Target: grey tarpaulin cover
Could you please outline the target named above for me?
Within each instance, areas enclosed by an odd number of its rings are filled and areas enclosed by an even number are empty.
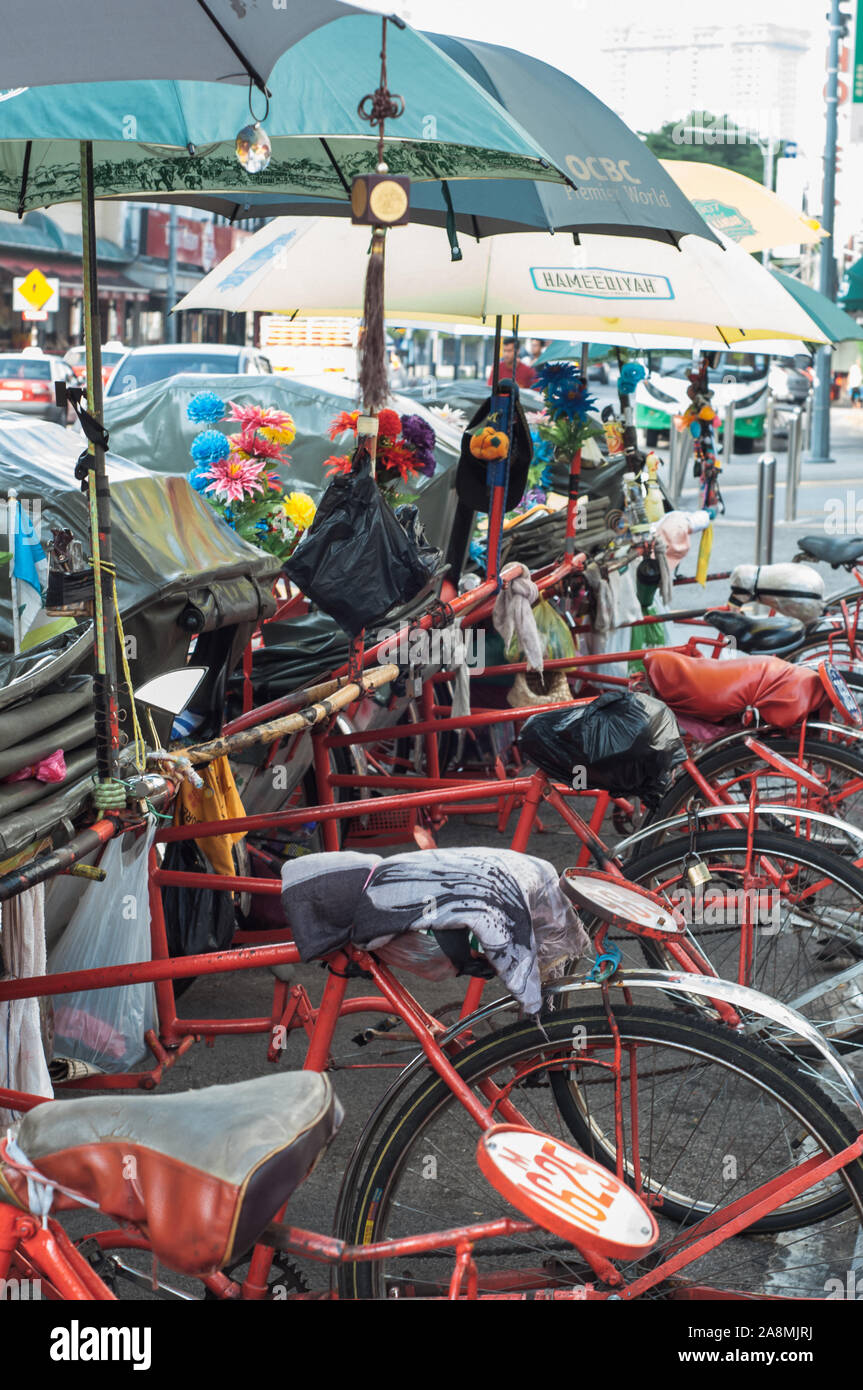
[[[201,427],[187,420],[186,407],[193,396],[204,389],[215,391],[223,400],[289,411],[298,431],[287,451],[291,465],[277,469],[287,489],[306,491],[317,503],[329,482],[324,465],[327,457],[351,453],[354,441],[350,434],[331,442],[328,431],[334,418],[341,412],[356,409],[355,390],[350,382],[342,382],[342,393],[311,381],[303,381],[284,374],[223,376],[184,374],[105,399],[103,416],[111,434],[111,444],[121,455],[153,471],[187,473],[193,465],[188,449]],[[448,540],[455,503],[452,484],[462,431],[429,413],[422,402],[395,394],[390,404],[401,414],[420,414],[436,431],[436,472],[432,478],[419,477],[410,482],[409,490],[416,503],[430,544],[443,548]],[[239,425],[225,420],[215,427],[230,433],[239,430]]]
[[[578,918],[559,886],[557,871],[546,861],[509,850],[481,847],[409,852],[388,857],[350,852],[314,854],[287,861],[282,868],[282,905],[303,960],[318,957],[351,942],[363,949],[376,949],[403,932],[466,930],[475,936],[492,967],[529,1015],[540,1012],[542,983],[564,959],[580,957],[588,947],[588,939]]]
[[[271,582],[279,568],[278,560],[245,542],[226,526],[184,478],[160,476],[111,452],[106,459],[111,492],[113,550],[120,606],[127,632],[138,633],[139,657],[142,639],[157,658],[178,637],[188,643],[188,635],[176,627],[176,618],[189,597],[199,595],[206,609],[213,611],[207,625],[218,626],[220,621],[241,622],[255,619],[260,605],[268,599]],[[79,433],[0,410],[0,497],[17,488],[20,503],[38,502],[41,509],[40,540],[50,542],[52,526],[69,528],[89,552],[87,499],[73,473],[85,441]],[[11,651],[11,613],[8,569],[0,581],[0,642]],[[158,454],[158,440],[152,441],[152,452]],[[138,623],[128,620],[145,613]],[[183,664],[184,654],[174,664]]]

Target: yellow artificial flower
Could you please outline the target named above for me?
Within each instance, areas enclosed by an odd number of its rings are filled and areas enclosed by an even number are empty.
[[[316,507],[313,501],[306,493],[292,492],[284,498],[284,511],[289,521],[299,530],[306,530],[312,525],[316,512]]]
[[[260,435],[283,447],[289,446],[294,440],[296,436],[296,429],[292,419],[288,416],[288,422],[279,426],[263,426],[257,431]]]

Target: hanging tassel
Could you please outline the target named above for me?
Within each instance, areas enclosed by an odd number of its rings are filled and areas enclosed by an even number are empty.
[[[365,283],[363,314],[364,325],[359,353],[358,375],[361,399],[365,410],[374,413],[384,407],[389,395],[387,374],[384,311],[385,244],[386,232],[385,228],[375,227],[373,232]]]

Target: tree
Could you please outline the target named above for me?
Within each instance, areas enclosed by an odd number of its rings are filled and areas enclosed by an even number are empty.
[[[704,111],[693,111],[679,121],[665,123],[659,131],[648,133],[645,142],[653,154],[662,159],[707,162],[728,168],[763,183],[764,159],[761,146],[749,137],[753,134],[740,127],[727,116],[716,116]],[[774,150],[774,159],[780,155],[781,146]]]

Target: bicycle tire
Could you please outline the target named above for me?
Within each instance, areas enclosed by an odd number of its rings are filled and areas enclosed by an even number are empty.
[[[809,1140],[833,1155],[856,1139],[856,1128],[809,1076],[800,1072],[784,1057],[755,1040],[679,1012],[615,1004],[614,1019],[626,1044],[641,1049],[637,1083],[642,1084],[644,1047],[692,1055],[703,1084],[710,1067],[716,1066],[717,1103],[731,1113],[721,1091],[751,1097],[739,1120],[754,1142],[751,1170],[722,1187],[705,1174],[704,1153],[734,1154],[737,1140],[723,1132],[712,1139],[705,1109],[700,1124],[686,1134],[684,1148],[694,1140],[692,1181],[711,1182],[725,1204],[744,1196],[741,1183],[759,1184],[772,1163],[788,1164],[784,1114],[790,1116],[791,1133],[799,1137],[801,1124]],[[357,1148],[347,1180],[352,1197],[337,1234],[347,1242],[362,1244],[429,1229],[488,1219],[510,1210],[478,1174],[457,1160],[450,1179],[449,1168],[426,1181],[411,1159],[443,1158],[442,1141],[458,1146],[461,1129],[475,1140],[475,1125],[455,1099],[446,1082],[428,1072],[381,1130],[379,1124]],[[540,1128],[553,1133],[560,1128],[556,1095],[536,1081],[559,1065],[586,1067],[591,1043],[611,1047],[614,1039],[602,1002],[547,1016],[541,1030],[527,1019],[465,1049],[453,1062],[463,1079],[474,1085],[538,1058],[538,1069],[518,1089],[519,1109],[539,1108],[531,1099],[547,1090],[551,1104]],[[863,1212],[863,1164],[857,1159],[833,1177],[838,1189],[795,1211],[793,1202],[770,1217],[779,1233],[818,1222],[824,1252],[837,1242],[852,1248]],[[428,1287],[409,1270],[388,1277],[383,1265],[362,1262],[339,1269],[339,1296],[353,1298],[384,1297],[418,1287],[422,1297]],[[744,1243],[732,1238],[731,1264],[712,1251],[707,1268],[733,1270],[736,1288],[748,1272],[756,1284],[778,1277],[769,1270],[774,1254],[791,1280],[786,1243],[772,1246],[765,1232],[765,1241]],[[560,1265],[559,1242],[539,1231],[520,1238],[515,1247],[529,1260],[554,1258]],[[690,1097],[697,1090],[679,1079],[668,1082],[666,1110],[687,1129],[689,1115],[677,1099],[679,1091]],[[762,1105],[761,1115],[776,1126],[776,1158],[768,1158],[764,1133],[751,1131],[751,1099]],[[549,1275],[550,1282],[589,1280],[591,1276],[569,1252],[564,1275]],[[825,1275],[807,1260],[808,1275],[799,1269],[795,1277],[816,1288]],[[662,1243],[672,1240],[680,1225],[662,1209]],[[677,1136],[668,1139],[668,1157],[655,1153],[657,1165],[676,1165]],[[647,1174],[654,1193],[664,1185],[661,1170],[650,1167]],[[477,1260],[501,1258],[499,1251],[474,1249]],[[587,1041],[574,1050],[575,1029],[584,1030]],[[838,1221],[829,1234],[821,1228],[831,1216]],[[638,1127],[642,1158],[646,1153],[645,1133]],[[669,1073],[659,1068],[654,1076],[662,1084]]]
[[[815,765],[816,774],[826,780],[817,767],[833,768],[845,784],[863,778],[863,753],[848,745],[829,742],[821,737],[807,736],[804,743],[805,766]],[[707,781],[721,780],[737,767],[746,778],[746,765],[764,769],[768,778],[778,779],[784,776],[769,766],[742,740],[733,744],[706,751],[695,760],[699,770]],[[648,825],[684,813],[690,799],[702,795],[691,775],[685,769],[643,824]],[[831,795],[826,804],[818,796],[803,789],[803,796],[815,796],[815,803],[802,802],[810,809],[821,810],[831,815],[851,817],[851,804],[860,823],[863,819],[854,802],[843,808],[841,790],[835,793],[830,782]],[[768,733],[762,740],[774,751],[796,763],[799,757],[799,740]],[[785,779],[788,785],[787,801],[794,802],[799,787],[790,776]],[[784,794],[770,791],[764,800],[782,801]],[[734,800],[736,796],[720,791],[720,799],[724,803]],[[813,834],[819,833],[817,824],[813,824]],[[748,802],[748,787],[744,798]]]
[[[814,882],[828,881],[803,907],[780,895],[776,905],[794,919],[789,926],[785,917],[772,932],[756,932],[758,956],[745,983],[801,1010],[834,1044],[853,1044],[863,1038],[863,1006],[857,1011],[853,995],[839,996],[830,1004],[830,974],[839,974],[846,966],[838,963],[843,954],[855,961],[863,960],[863,871],[816,842],[759,830],[751,841],[754,853],[816,875]],[[622,867],[628,880],[657,891],[669,901],[688,888],[682,871],[681,849],[689,840],[663,842],[626,860]],[[714,880],[736,881],[742,873],[732,855],[744,862],[748,852],[746,829],[700,832],[697,838],[697,854],[712,867]],[[739,925],[733,921],[698,931],[689,923],[691,937],[719,977],[738,978]],[[652,967],[680,969],[660,943],[640,938],[641,949]],[[802,969],[791,979],[793,946],[788,943],[797,937],[799,952],[811,948],[811,958],[802,959]],[[815,1007],[800,1003],[801,993],[819,986],[822,994],[811,1002]],[[825,1006],[835,1008],[835,1015],[824,1020],[818,1014]],[[838,891],[839,907],[828,890],[831,882]],[[830,971],[831,957],[837,967]],[[812,939],[803,938],[804,928]]]

